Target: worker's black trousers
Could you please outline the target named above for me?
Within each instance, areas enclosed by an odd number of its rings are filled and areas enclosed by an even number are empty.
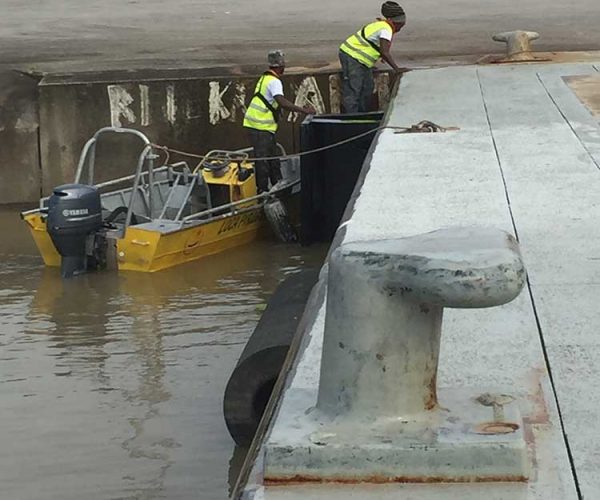
[[[249,140],[254,150],[253,157],[257,158],[278,156],[279,152],[276,143],[275,134],[267,131],[259,130],[248,128]],[[257,189],[258,193],[268,191],[269,187],[268,184],[270,179],[272,186],[282,178],[279,158],[272,160],[261,160],[255,162],[255,166]]]
[[[373,69],[365,66],[344,52],[339,51],[339,57],[342,69],[342,82],[343,104],[345,113],[350,113],[369,112],[374,86]]]

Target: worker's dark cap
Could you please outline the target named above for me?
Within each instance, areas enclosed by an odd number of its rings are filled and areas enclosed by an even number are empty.
[[[395,22],[406,22],[406,16],[403,8],[397,3],[393,1],[387,1],[382,4],[381,9],[381,14],[386,18],[391,20]]]

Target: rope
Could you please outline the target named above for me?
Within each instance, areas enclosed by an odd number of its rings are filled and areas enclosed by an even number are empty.
[[[383,125],[334,143],[329,145],[298,153],[267,157],[247,158],[246,161],[257,162],[255,161],[282,160],[314,154],[344,145],[380,131],[386,129],[396,130],[396,133],[419,132],[444,132],[448,130],[452,130],[452,128],[444,128],[432,122],[424,120],[415,125],[408,127],[399,127]],[[191,153],[156,144],[151,144],[152,147],[165,151],[168,154],[173,153],[188,157],[204,160],[206,155]]]

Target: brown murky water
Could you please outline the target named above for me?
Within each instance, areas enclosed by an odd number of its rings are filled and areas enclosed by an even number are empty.
[[[222,396],[229,375],[260,316],[260,308],[284,276],[307,264],[320,264],[326,248],[303,248],[267,242],[260,242],[154,275],[135,273],[86,275],[65,283],[55,269],[45,269],[15,211],[0,211],[0,487],[0,499],[170,499],[225,499],[243,456],[243,450],[235,450],[222,418]]]

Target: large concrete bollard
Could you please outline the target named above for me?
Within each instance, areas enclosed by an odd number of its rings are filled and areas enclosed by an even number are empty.
[[[481,308],[497,306],[513,300],[523,288],[526,275],[516,240],[505,232],[489,228],[450,228],[408,238],[344,244],[333,252],[330,259],[324,338],[316,409],[306,408],[306,394],[289,394],[293,410],[279,415],[280,425],[275,427],[266,447],[265,481],[297,480],[441,482],[472,481],[524,481],[528,476],[527,448],[523,435],[522,423],[515,397],[483,388],[459,388],[443,391],[443,406],[438,404],[437,372],[444,308]]]
[[[414,415],[432,409],[437,405],[436,382],[443,307],[478,308],[501,305],[514,299],[524,286],[525,274],[515,240],[504,232],[488,229],[448,229],[404,239],[360,242],[343,245],[333,252],[330,260],[327,310],[318,403],[318,408],[332,415],[352,418]]]

